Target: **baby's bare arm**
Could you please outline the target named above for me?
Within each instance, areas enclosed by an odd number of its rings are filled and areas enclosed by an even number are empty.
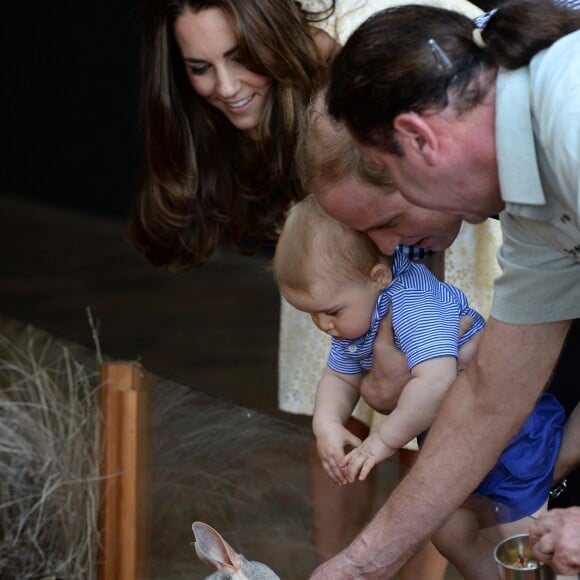
[[[339,466],[345,457],[345,448],[358,446],[362,441],[346,428],[345,424],[350,416],[359,397],[358,390],[361,375],[343,375],[334,372],[327,367],[320,381],[317,389],[313,422],[313,429],[316,439],[317,449],[323,467],[330,480],[339,485],[347,484],[347,480]]]
[[[415,366],[411,371],[412,378],[403,389],[397,405],[393,411],[379,425],[378,434],[385,445],[391,448],[400,448],[424,431],[430,426],[434,419],[440,404],[448,388],[455,378],[457,373],[457,361],[452,355],[428,360]]]
[[[333,371],[328,367],[326,367],[317,388],[313,418],[313,429],[315,435],[330,422],[338,422],[344,425],[350,416],[359,398],[359,392],[358,388],[362,374],[350,375],[344,375]]]
[[[403,389],[397,405],[393,411],[382,420],[376,432],[372,434],[359,446],[346,455],[340,466],[344,469],[349,482],[353,482],[356,478],[364,480],[372,468],[378,463],[390,457],[399,449],[429,427],[448,388],[456,376],[456,357],[446,356],[432,359],[415,366],[411,371],[412,378]]]

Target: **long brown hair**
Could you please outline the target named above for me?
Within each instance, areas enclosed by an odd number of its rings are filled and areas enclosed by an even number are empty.
[[[580,12],[545,0],[508,0],[497,8],[481,33],[485,47],[481,48],[473,40],[474,22],[457,12],[423,5],[405,5],[384,10],[372,16],[353,33],[333,63],[327,102],[329,112],[334,118],[344,120],[352,134],[359,140],[394,154],[401,154],[393,131],[393,121],[398,114],[410,111],[441,110],[449,104],[451,95],[458,114],[469,110],[483,101],[493,84],[498,66],[514,69],[526,65],[537,52],[549,46],[559,38],[580,28]]]
[[[239,249],[245,239],[275,240],[289,203],[303,197],[292,165],[295,136],[300,115],[313,89],[326,73],[326,63],[318,51],[308,29],[308,23],[322,18],[327,14],[303,12],[293,0],[150,0],[143,8],[142,91],[142,109],[145,151],[143,186],[129,220],[129,237],[132,243],[151,263],[179,268],[200,266],[221,241]],[[197,95],[189,83],[173,33],[173,25],[177,17],[189,10],[195,13],[209,8],[220,8],[234,23],[240,58],[247,68],[272,79],[272,87],[256,139],[252,139],[232,125],[223,114]],[[334,5],[331,1],[328,12],[332,12]]]

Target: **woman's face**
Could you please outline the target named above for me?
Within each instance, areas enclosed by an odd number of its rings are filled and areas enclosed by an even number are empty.
[[[174,24],[174,35],[180,50],[190,83],[199,96],[223,113],[235,127],[243,131],[251,131],[257,127],[263,115],[267,98],[271,88],[272,82],[270,78],[252,72],[240,63],[234,29],[231,21],[221,9],[209,8],[195,13],[188,10],[178,17]]]

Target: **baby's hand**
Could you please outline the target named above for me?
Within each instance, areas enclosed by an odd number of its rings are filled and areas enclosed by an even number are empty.
[[[387,446],[381,440],[378,434],[374,433],[367,438],[360,446],[348,453],[340,465],[343,471],[346,470],[347,476],[349,482],[354,482],[360,470],[359,480],[364,481],[371,470],[378,463],[392,456],[397,450]]]
[[[323,432],[317,435],[317,449],[322,462],[322,465],[329,478],[338,485],[346,485],[348,482],[346,475],[346,470],[342,470],[340,467],[341,462],[345,459],[345,446],[356,447],[361,444],[361,440],[339,423],[329,423]]]

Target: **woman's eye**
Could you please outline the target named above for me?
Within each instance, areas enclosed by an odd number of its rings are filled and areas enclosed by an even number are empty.
[[[199,65],[189,65],[189,69],[192,75],[201,75],[205,73],[209,69],[209,65],[205,64],[201,64]]]

